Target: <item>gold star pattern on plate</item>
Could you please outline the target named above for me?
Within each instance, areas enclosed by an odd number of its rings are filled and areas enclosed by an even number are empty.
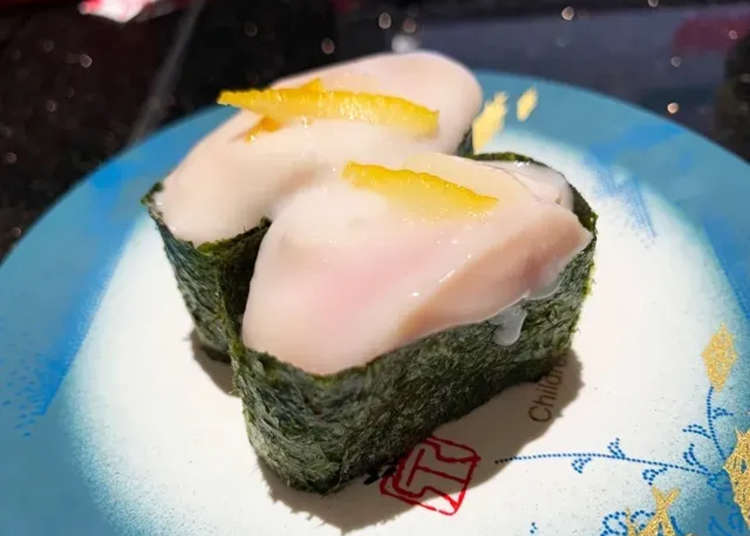
[[[630,513],[628,512],[626,518],[628,536],[678,536],[671,521],[668,510],[679,494],[679,489],[675,488],[665,494],[657,488],[653,486],[652,491],[656,505],[655,514],[640,533],[633,524],[630,518]]]
[[[706,368],[707,375],[711,384],[716,391],[721,391],[730,373],[733,366],[737,359],[737,353],[734,347],[733,337],[724,324],[723,324],[711,338],[708,344],[701,354]]]
[[[728,475],[732,486],[734,499],[735,503],[739,506],[745,522],[750,526],[750,428],[744,434],[736,430],[737,440],[735,448],[725,463],[724,468]]]
[[[517,117],[518,121],[523,122],[527,120],[538,104],[538,94],[535,88],[531,87],[523,93],[517,102]]]
[[[500,92],[495,94],[492,100],[486,103],[482,111],[474,120],[472,126],[472,144],[474,152],[477,153],[482,150],[487,143],[491,140],[494,135],[502,130],[504,125],[504,119],[507,113],[507,93]]]

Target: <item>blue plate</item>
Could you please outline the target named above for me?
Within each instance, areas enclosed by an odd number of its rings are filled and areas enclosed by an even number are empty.
[[[239,402],[216,387],[221,366],[193,359],[188,323],[155,234],[138,200],[182,158],[193,144],[232,113],[227,108],[211,108],[164,130],[117,157],[81,182],[36,224],[0,267],[0,534],[185,534],[332,531],[396,532],[473,530],[509,534],[622,534],[660,522],[671,525],[677,534],[748,535],[750,455],[750,169],[742,160],[676,124],[615,100],[560,84],[504,74],[478,72],[486,98],[501,90],[510,95],[510,119],[489,148],[522,151],[559,169],[583,192],[601,216],[597,279],[576,339],[574,360],[560,365],[560,382],[551,376],[537,385],[513,389],[466,418],[442,428],[435,434],[475,451],[482,460],[458,495],[455,488],[411,501],[388,492],[388,486],[354,484],[336,496],[322,499],[288,490],[260,467],[244,437]],[[533,85],[539,93],[539,105],[525,123],[514,119],[514,100]],[[452,507],[451,516],[438,506],[445,499]]]

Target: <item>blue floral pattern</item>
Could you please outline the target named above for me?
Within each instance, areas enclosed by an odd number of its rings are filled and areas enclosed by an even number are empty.
[[[677,464],[659,460],[642,458],[628,455],[617,437],[607,444],[605,450],[588,452],[557,452],[515,456],[496,460],[499,464],[514,461],[528,461],[554,458],[570,460],[570,467],[580,475],[590,463],[602,460],[627,463],[642,466],[641,476],[646,485],[652,486],[659,477],[671,471],[678,471],[700,477],[710,489],[716,502],[715,515],[711,515],[704,533],[710,536],[733,536],[750,535],[750,530],[746,525],[739,507],[734,501],[731,483],[723,467],[732,449],[725,449],[718,437],[717,426],[735,413],[714,403],[715,390],[711,385],[706,396],[705,422],[688,424],[680,431],[696,437],[696,442],[691,442],[681,455],[683,463]],[[654,511],[638,510],[631,513],[620,511],[608,513],[602,518],[599,536],[628,536],[628,520],[637,531],[643,530],[654,515]],[[671,522],[678,536],[687,536],[679,527],[678,520],[671,516]],[[531,534],[538,534],[537,525],[533,522]]]

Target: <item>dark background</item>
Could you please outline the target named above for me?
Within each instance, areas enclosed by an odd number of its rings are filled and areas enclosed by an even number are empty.
[[[0,1],[0,260],[45,209],[81,178],[112,155],[162,125],[213,102],[220,89],[266,84],[283,74],[367,53],[418,46],[443,51],[472,66],[536,75],[583,86],[627,100],[671,118],[711,138],[745,158],[750,157],[750,2],[706,2],[597,0],[560,2],[551,0],[382,2],[337,0],[197,0],[157,17],[172,6],[163,2],[127,25],[79,14],[75,2]],[[669,114],[667,104],[678,103],[679,111]]]

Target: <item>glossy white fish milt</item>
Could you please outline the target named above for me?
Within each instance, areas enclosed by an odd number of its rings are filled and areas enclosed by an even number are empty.
[[[425,151],[454,152],[481,106],[481,90],[474,76],[462,65],[436,53],[418,52],[406,54],[380,54],[280,80],[273,87],[296,87],[317,78],[325,90],[343,90],[399,97],[439,113],[437,131],[428,136],[416,136],[392,127],[342,119],[320,119],[290,123],[275,131],[265,133],[248,142],[244,135],[262,119],[251,111],[240,111],[194,147],[187,157],[163,182],[163,189],[155,199],[167,226],[176,237],[198,244],[232,237],[256,226],[263,216],[274,217],[275,204],[302,186],[335,176],[346,161],[353,160],[396,167],[411,154]]]
[[[497,198],[497,203],[484,213],[433,219],[395,203],[386,195],[333,180],[298,191],[279,211],[261,246],[249,292],[243,327],[243,341],[251,348],[268,353],[312,373],[326,374],[365,364],[377,356],[443,329],[487,320],[522,299],[553,285],[566,265],[588,244],[592,237],[565,203],[570,188],[551,179],[546,169],[540,166],[523,167],[523,178],[512,165],[504,169],[465,159],[439,154],[426,154],[408,158],[405,168],[418,172],[426,172],[483,195]]]

